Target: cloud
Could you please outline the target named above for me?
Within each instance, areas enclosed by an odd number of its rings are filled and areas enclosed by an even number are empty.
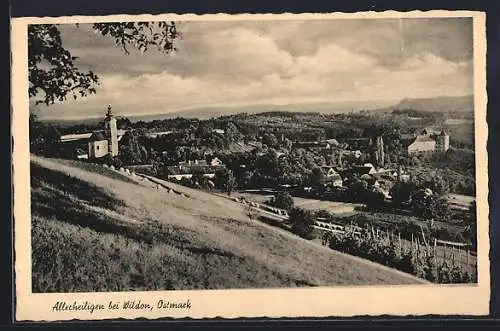
[[[259,79],[271,73],[281,73],[293,64],[293,58],[289,53],[279,48],[271,38],[243,28],[234,28],[210,34],[210,40],[208,52],[203,54],[198,54],[202,57],[207,56],[209,57],[207,72],[212,76],[223,77],[231,77],[231,80],[246,80]]]
[[[82,70],[93,70],[101,77],[97,95],[75,101],[70,101],[43,109],[44,116],[68,116],[77,114],[100,115],[104,106],[111,103],[124,114],[165,113],[182,109],[218,105],[271,103],[284,100],[288,103],[322,101],[376,100],[447,95],[463,95],[472,93],[472,66],[470,47],[471,41],[459,35],[467,31],[468,21],[434,19],[430,21],[409,20],[404,26],[404,44],[402,38],[401,22],[397,20],[330,20],[306,21],[182,22],[178,25],[184,36],[178,43],[179,52],[168,56],[157,52],[124,54],[112,41],[97,34],[88,26],[62,28],[64,44],[79,58],[78,64]],[[448,40],[444,43],[456,53],[441,46],[445,34]]]
[[[320,75],[340,73],[344,73],[355,74],[365,70],[371,69],[376,65],[374,60],[366,56],[348,51],[335,44],[327,44],[327,45],[320,47],[316,54],[309,56],[303,56],[297,57],[295,62],[289,71],[289,74],[296,76],[303,74],[307,76],[316,75]]]

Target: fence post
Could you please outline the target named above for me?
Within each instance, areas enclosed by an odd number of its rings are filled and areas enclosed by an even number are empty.
[[[462,266],[463,263],[462,250],[461,248],[458,248],[458,265],[461,266]]]
[[[471,268],[470,270],[469,261],[469,249],[467,249],[466,252],[466,263],[468,272],[470,272]]]
[[[420,247],[419,242],[419,238],[417,237],[415,241],[415,246],[416,260],[418,264],[419,258],[419,252],[420,254],[419,249]]]
[[[420,254],[420,238],[417,238],[417,258]]]
[[[438,264],[437,249],[437,240],[438,239],[434,238],[434,256],[435,264],[436,268]]]
[[[402,243],[401,239],[400,232],[398,232],[398,241],[399,253],[401,256],[403,251],[402,248]]]
[[[453,245],[452,248],[452,266],[455,267],[455,249]]]
[[[422,226],[420,223],[421,234],[422,232],[422,237],[424,245],[428,246],[427,245],[427,241],[426,240],[424,231]]]

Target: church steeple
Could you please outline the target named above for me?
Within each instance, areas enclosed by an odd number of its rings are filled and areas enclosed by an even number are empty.
[[[108,105],[107,109],[106,118],[105,116],[106,120],[109,120],[112,116],[113,118],[112,109],[111,105]]]
[[[112,156],[116,156],[118,153],[118,138],[117,121],[116,119],[113,115],[111,109],[112,109],[110,104],[109,106],[108,104],[107,111],[105,118],[105,129],[108,130],[109,141],[109,152]]]

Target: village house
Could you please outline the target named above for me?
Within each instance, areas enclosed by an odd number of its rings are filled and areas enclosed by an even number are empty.
[[[323,166],[322,169],[325,177],[325,181],[329,183],[331,186],[338,187],[342,187],[343,183],[342,179],[340,175],[333,167],[329,166]]]
[[[276,152],[276,155],[278,159],[283,158],[287,156],[287,153],[283,152]]]
[[[182,161],[178,163],[178,168],[185,167],[197,166],[201,167],[205,166],[215,167],[219,167],[223,165],[222,161],[218,158],[216,157],[212,157],[207,163],[207,160],[203,159],[196,160],[192,161],[190,160],[186,161]]]
[[[190,179],[194,176],[193,175],[192,173],[186,173],[184,174],[175,174],[167,175],[167,177],[169,180],[173,180],[174,179],[179,181],[183,179]],[[203,177],[211,179],[215,177],[215,173],[206,173],[202,175]]]
[[[351,169],[352,172],[361,176],[362,175],[367,174],[371,175],[377,173],[377,171],[373,164],[369,163],[365,163],[362,165],[354,165]]]
[[[340,145],[340,144],[337,140],[332,138],[333,139],[330,139],[324,140],[324,143],[327,143],[329,146],[334,147],[339,147]]]
[[[167,178],[170,179],[180,180],[185,179],[191,179],[195,173],[200,173],[203,177],[211,179],[215,177],[215,171],[217,168],[224,167],[224,165],[220,159],[215,156],[208,161],[204,159],[183,161],[180,162],[176,165],[167,167],[168,175],[167,173]]]
[[[184,161],[180,161],[178,164],[179,169],[180,168],[184,167],[199,166],[208,166],[208,164],[206,160],[202,159],[198,160],[191,161],[193,160]]]
[[[351,151],[362,150],[368,150],[373,144],[373,142],[371,138],[348,138],[346,139],[342,139],[342,143],[347,144],[346,148]]]
[[[223,164],[223,163],[219,158],[215,157],[211,159],[209,163],[210,166],[215,167],[222,166]]]
[[[352,156],[356,158],[360,158],[362,154],[363,153],[359,150],[355,150],[351,151],[342,151],[342,153],[343,155]]]
[[[361,176],[360,179],[365,181],[369,184],[368,185],[376,187],[380,187],[380,183],[377,178],[378,177],[373,176],[369,174],[365,174]]]
[[[297,142],[293,143],[292,147],[296,149],[298,148],[317,149],[328,149],[331,147],[329,143],[324,141],[305,141],[303,142]]]
[[[152,139],[169,135],[173,133],[175,131],[164,131],[160,132],[152,132],[146,133],[146,135],[148,138],[152,138]]]

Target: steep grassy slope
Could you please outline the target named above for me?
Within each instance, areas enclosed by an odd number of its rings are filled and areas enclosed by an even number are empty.
[[[422,282],[413,277],[375,264],[333,251],[295,236],[287,232],[249,219],[239,204],[220,197],[172,184],[175,190],[185,192],[188,197],[156,189],[145,183],[107,172],[90,172],[91,168],[32,156],[31,168],[33,292],[119,291],[130,290],[196,289],[334,285],[403,284]]]

